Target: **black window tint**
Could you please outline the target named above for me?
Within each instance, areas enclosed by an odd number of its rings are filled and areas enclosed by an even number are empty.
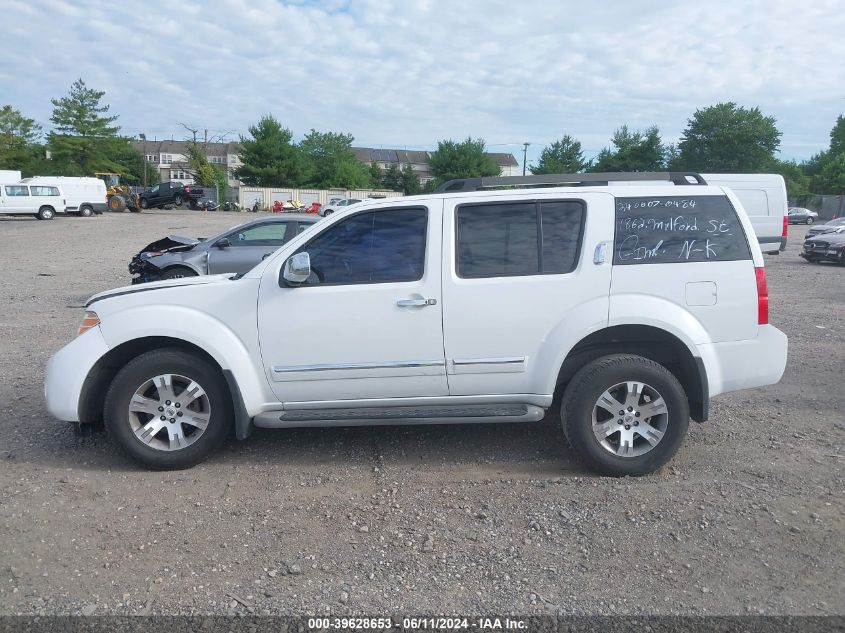
[[[615,265],[746,260],[752,258],[743,228],[735,211],[727,197],[722,195],[707,196],[673,196],[616,198],[616,225],[613,261]]]
[[[306,284],[345,284],[413,281],[421,279],[424,270],[427,218],[427,211],[422,207],[361,213],[340,222],[322,233],[299,250],[309,252],[313,274]]]
[[[584,204],[579,201],[554,201],[542,202],[533,201],[516,203],[475,205],[459,207],[457,214],[457,272],[460,277],[469,278],[545,274],[558,274],[571,272],[577,264],[584,216]]]
[[[542,235],[542,272],[547,273],[569,273],[576,267],[580,247],[584,210],[582,203],[573,201],[555,201],[541,203]]]
[[[536,203],[521,203],[467,206],[458,208],[457,216],[458,275],[462,277],[487,277],[537,274],[539,269],[537,217]]]

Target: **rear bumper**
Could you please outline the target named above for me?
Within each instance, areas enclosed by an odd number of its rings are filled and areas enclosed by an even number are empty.
[[[759,326],[757,338],[752,339],[699,345],[699,350],[707,371],[710,397],[723,393],[775,384],[781,379],[785,370],[788,351],[788,340],[785,334],[771,325]]]
[[[109,349],[99,327],[94,327],[76,338],[51,357],[46,367],[44,391],[47,408],[51,415],[61,420],[75,422],[80,420],[79,411],[79,404],[84,382],[91,370],[97,362]]]

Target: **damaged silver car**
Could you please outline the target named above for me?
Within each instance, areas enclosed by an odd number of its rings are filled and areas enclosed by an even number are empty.
[[[133,275],[132,284],[201,275],[225,273],[245,273],[288,241],[321,219],[319,216],[308,214],[284,214],[284,215],[258,219],[239,225],[211,238],[194,238],[176,235],[171,235],[146,245],[129,263],[129,272]]]

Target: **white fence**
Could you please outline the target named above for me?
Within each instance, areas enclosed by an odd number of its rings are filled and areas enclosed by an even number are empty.
[[[283,203],[289,200],[300,200],[305,206],[317,201],[324,206],[332,197],[357,198],[378,198],[401,197],[403,193],[386,190],[352,190],[334,189],[324,190],[289,188],[281,187],[265,188],[241,186],[239,190],[239,203],[242,209],[252,208],[257,200],[260,209],[265,210],[271,209],[275,201]]]

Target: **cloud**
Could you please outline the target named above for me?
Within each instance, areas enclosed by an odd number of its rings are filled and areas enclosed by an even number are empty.
[[[829,129],[843,108],[845,77],[845,24],[839,1],[821,0],[809,3],[779,0],[716,0],[707,3],[621,2],[605,3],[418,0],[411,2],[380,0],[218,0],[206,3],[187,0],[176,4],[155,0],[141,2],[6,0],[0,68],[1,101],[10,103],[49,126],[50,98],[64,95],[77,76],[103,91],[126,134],[163,138],[185,136],[179,122],[217,134],[243,131],[262,114],[272,112],[299,137],[311,128],[352,132],[360,144],[429,148],[442,138],[482,137],[497,151],[517,151],[524,140],[533,142],[532,153],[566,132],[577,137],[593,152],[607,144],[614,129],[624,123],[639,129],[656,123],[667,140],[677,140],[694,109],[726,100],[760,108],[779,119],[783,156],[805,158],[827,146]]]

